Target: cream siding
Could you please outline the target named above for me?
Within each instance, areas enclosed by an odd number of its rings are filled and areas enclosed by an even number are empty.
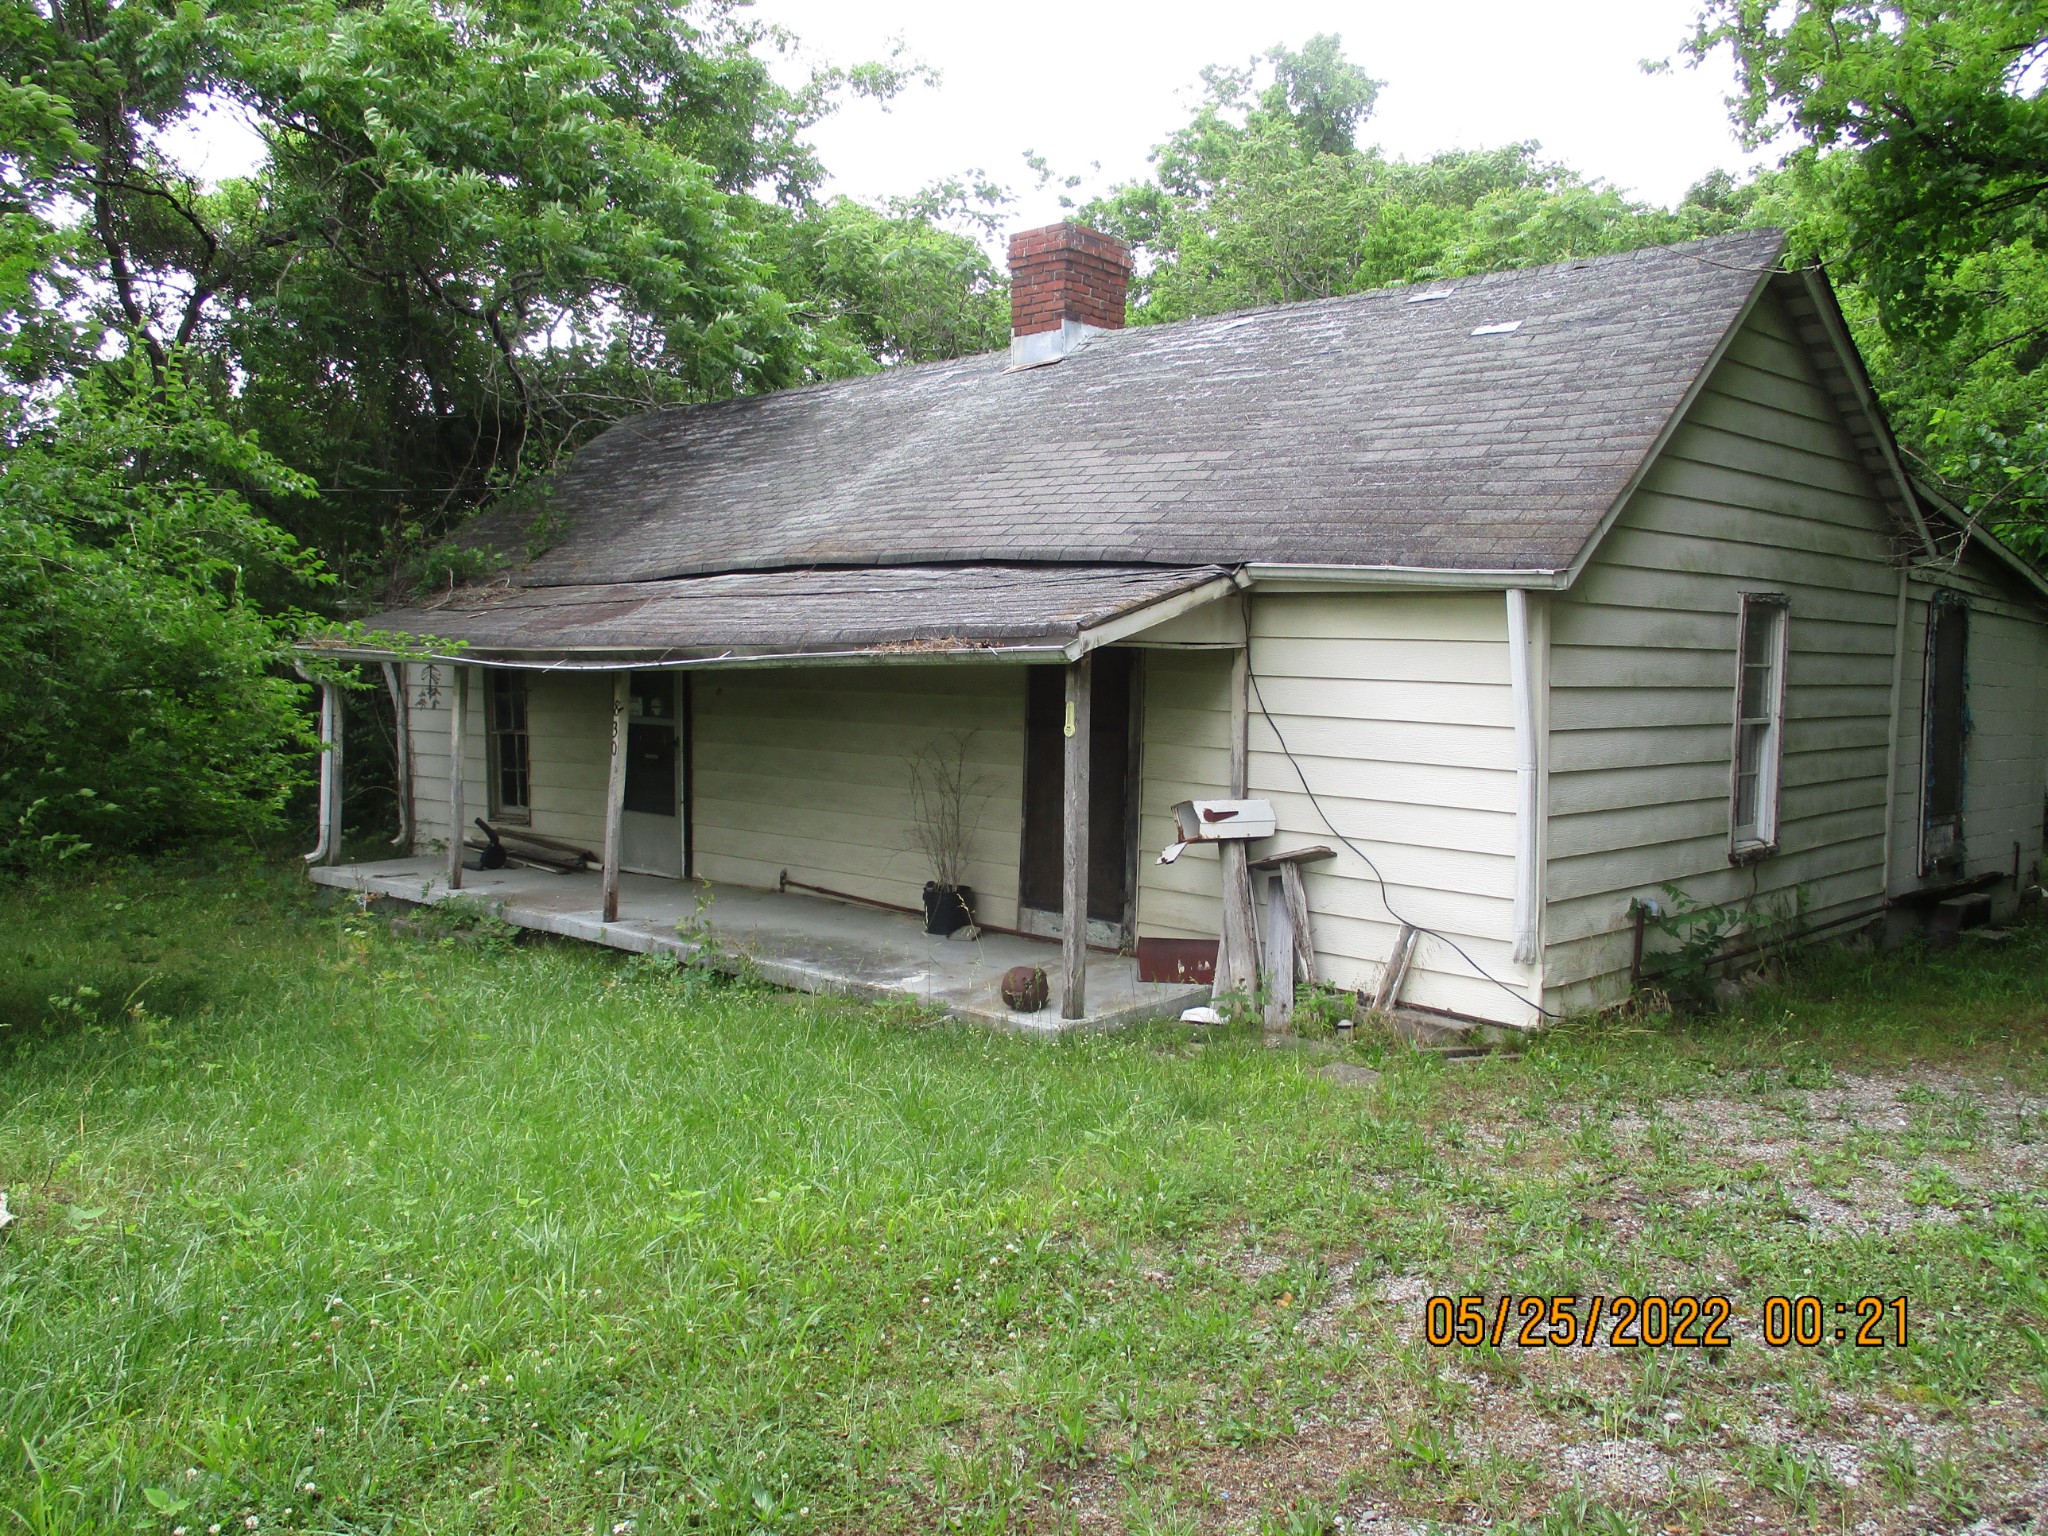
[[[695,871],[701,878],[772,888],[784,870],[794,879],[892,903],[917,907],[929,871],[913,835],[909,782],[913,754],[957,731],[968,733],[969,754],[979,777],[968,877],[983,919],[1003,927],[1016,925],[1021,835],[1025,677],[1021,666],[891,666],[724,671],[696,678],[693,703]]]
[[[602,802],[608,768],[610,677],[591,673],[537,673],[528,675],[528,701],[530,830],[601,851],[603,834]],[[448,838],[448,707],[454,696],[453,668],[410,663],[406,669],[410,731],[413,746],[415,850],[422,852]],[[471,818],[491,815],[486,769],[485,708],[488,672],[472,669],[466,735],[465,811]]]
[[[1979,558],[1967,558],[1952,570],[1919,573],[1909,585],[1901,680],[1889,891],[1896,895],[1958,879],[2012,871],[2016,843],[2023,881],[2036,871],[2042,851],[2043,797],[2048,783],[2048,615],[2040,601],[2017,591],[2017,584]],[[1966,737],[1963,806],[1965,864],[1961,874],[1919,875],[1919,849],[1924,747],[1923,717],[1928,607],[1938,587],[1963,593],[1970,607],[1966,660]],[[1993,892],[1998,907],[2006,908],[2018,894],[2009,885]]]
[[[1576,584],[1553,604],[1545,981],[1555,1008],[1605,1005],[1625,993],[1631,945],[1630,899],[1673,883],[1703,903],[1763,900],[1802,904],[1812,922],[1876,908],[1883,897],[1886,777],[1899,579],[1882,507],[1834,406],[1775,300],[1765,297]],[[1737,615],[1742,591],[1785,592],[1790,603],[1778,853],[1741,867],[1728,858]]]
[[[1306,883],[1323,979],[1345,988],[1374,985],[1399,927],[1389,910],[1448,936],[1504,982],[1525,979],[1508,958],[1513,900],[1514,764],[1504,602],[1499,594],[1257,596],[1251,610],[1252,713],[1249,793],[1275,802],[1282,847],[1321,843],[1337,848],[1337,859],[1307,867]],[[1193,849],[1169,867],[1154,858],[1173,837],[1169,808],[1176,800],[1224,792],[1228,771],[1228,655],[1156,652],[1147,657],[1137,925],[1141,936],[1213,938],[1220,928],[1219,868],[1213,850]],[[1480,977],[1440,939],[1422,939],[1403,999],[1418,1005],[1522,1024],[1528,1007]],[[1324,824],[1323,813],[1377,865],[1387,887]],[[1322,812],[1304,791],[1297,763]]]
[[[414,849],[421,854],[446,845],[449,838],[449,713],[455,694],[455,671],[446,664],[407,664],[409,727],[413,750]],[[470,816],[489,814],[485,770],[483,690],[476,673],[472,672],[466,724],[465,812]]]

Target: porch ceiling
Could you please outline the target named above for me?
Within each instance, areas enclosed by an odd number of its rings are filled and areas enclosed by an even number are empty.
[[[585,586],[463,588],[443,601],[381,613],[366,621],[370,641],[312,648],[350,659],[382,659],[394,654],[377,643],[379,634],[423,637],[430,652],[454,655],[457,641],[463,662],[550,668],[851,660],[905,660],[1040,653],[1072,656],[1142,626],[1153,611],[1158,621],[1234,590],[1232,575],[1223,567],[1043,566],[970,565],[756,572]]]

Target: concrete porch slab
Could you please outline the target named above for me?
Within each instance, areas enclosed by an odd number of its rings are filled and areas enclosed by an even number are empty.
[[[729,968],[748,962],[764,980],[794,990],[872,998],[911,998],[977,1022],[1044,1036],[1177,1016],[1182,1009],[1207,1000],[1208,988],[1139,982],[1134,957],[1089,954],[1086,1015],[1077,1021],[1060,1018],[1060,949],[1054,942],[990,933],[966,942],[927,936],[915,919],[887,911],[802,894],[715,883],[705,915],[720,963]],[[598,876],[594,872],[563,874],[529,868],[465,872],[462,891],[449,892],[442,858],[423,857],[311,868],[314,883],[355,893],[431,905],[455,895],[485,900],[517,926],[636,952],[694,956],[702,946],[677,934],[677,923],[692,918],[706,884],[623,873],[619,921],[607,923],[601,918]],[[1034,1014],[1015,1013],[1000,1000],[1000,977],[1015,965],[1043,966],[1053,993],[1046,1007]]]

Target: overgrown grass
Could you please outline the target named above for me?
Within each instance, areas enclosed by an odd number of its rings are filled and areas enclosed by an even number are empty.
[[[0,1502],[27,1530],[842,1531],[1059,1529],[1329,1531],[1340,1514],[1550,1531],[1953,1527],[2025,1500],[2048,1447],[2048,1208],[2042,1194],[2048,929],[1924,958],[1823,954],[1735,1018],[1572,1028],[1473,1066],[1393,1054],[1368,1090],[1325,1081],[1317,1055],[1169,1028],[1047,1046],[881,1010],[750,990],[581,947],[437,930],[397,937],[377,918],[317,905],[290,868],[139,869],[0,893],[0,1181],[20,1222],[0,1235]],[[1432,1349],[1421,1338],[1424,1294],[1728,1292],[1738,1341],[1727,1351]],[[1767,1349],[1757,1337],[1763,1296],[1910,1296],[1909,1347]]]

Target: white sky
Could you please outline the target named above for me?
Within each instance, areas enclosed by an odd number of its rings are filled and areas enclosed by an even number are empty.
[[[1186,0],[1038,0],[992,6],[945,0],[890,0],[886,5],[848,4],[843,0],[755,0],[759,18],[790,27],[819,57],[843,63],[882,56],[895,36],[943,77],[939,87],[915,90],[887,110],[856,103],[820,126],[815,136],[836,189],[863,199],[912,191],[939,177],[979,167],[1020,194],[1014,228],[1058,219],[1057,192],[1034,193],[1021,156],[1035,149],[1060,173],[1086,176],[1080,196],[1145,173],[1147,153],[1194,108],[1202,65],[1241,62],[1281,42],[1295,48],[1320,31],[1340,34],[1347,57],[1387,84],[1361,139],[1405,157],[1539,139],[1547,157],[1659,203],[1674,203],[1703,173],[1750,164],[1731,133],[1722,99],[1731,82],[1726,58],[1647,77],[1640,61],[1672,57],[1698,10],[1697,0]]]
[[[1547,157],[1665,205],[1712,168],[1752,165],[1731,134],[1722,99],[1730,79],[1725,60],[1649,77],[1639,62],[1673,56],[1697,9],[1697,0],[1232,0],[1034,0],[990,6],[951,0],[891,0],[884,6],[832,0],[756,0],[756,16],[799,34],[805,59],[846,63],[885,56],[895,38],[942,76],[939,86],[914,88],[886,110],[856,102],[821,124],[814,135],[835,191],[866,199],[909,193],[937,179],[979,168],[1018,193],[1012,229],[1060,218],[1056,190],[1036,191],[1022,156],[1035,149],[1060,173],[1084,176],[1077,199],[1146,173],[1148,150],[1191,113],[1204,64],[1242,62],[1279,42],[1297,48],[1318,31],[1340,34],[1348,57],[1387,84],[1361,139],[1408,158],[1535,138]],[[248,172],[260,159],[260,146],[245,126],[219,114],[167,134],[167,148],[208,180]]]

